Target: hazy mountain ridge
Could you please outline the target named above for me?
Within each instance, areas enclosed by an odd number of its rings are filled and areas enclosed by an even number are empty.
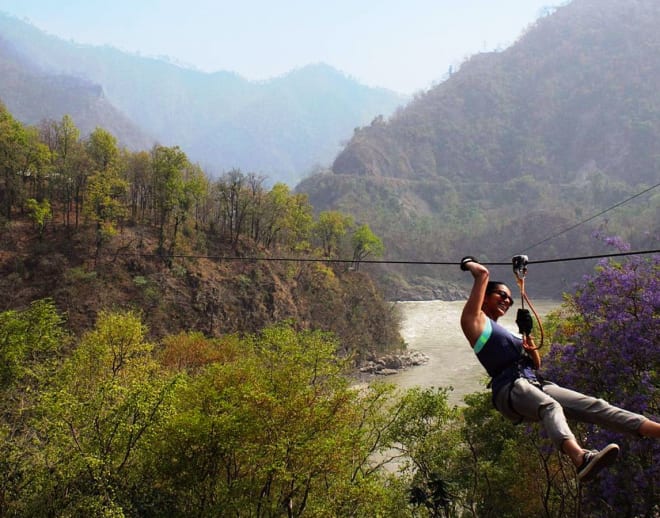
[[[59,120],[66,114],[70,115],[84,134],[88,134],[99,126],[118,136],[122,144],[130,149],[139,149],[151,146],[155,140],[150,138],[127,117],[113,106],[107,99],[100,85],[68,75],[45,73],[34,63],[17,52],[10,43],[0,37],[0,100],[18,119],[27,124],[35,125],[45,119]]]
[[[65,74],[83,78],[100,85],[112,104],[136,121],[144,131],[164,145],[178,145],[212,174],[235,167],[268,175],[274,179],[294,183],[317,165],[329,165],[340,150],[341,142],[349,138],[354,127],[364,124],[380,114],[388,115],[407,100],[403,96],[387,90],[366,87],[326,65],[311,65],[268,81],[250,82],[231,72],[207,73],[181,67],[158,59],[129,54],[113,48],[74,44],[45,34],[34,27],[11,17],[0,15],[0,33],[39,68],[52,74]]]

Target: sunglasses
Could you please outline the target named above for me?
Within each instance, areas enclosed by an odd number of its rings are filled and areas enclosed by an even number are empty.
[[[492,293],[496,294],[506,302],[508,302],[508,305],[511,306],[515,303],[512,297],[504,291],[502,290],[496,290],[498,289],[494,290],[488,293]]]

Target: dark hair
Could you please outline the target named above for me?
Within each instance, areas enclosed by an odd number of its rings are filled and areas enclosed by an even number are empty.
[[[498,289],[498,286],[502,286],[508,288],[510,292],[511,291],[507,284],[503,282],[499,281],[489,281],[487,284],[486,290],[486,294],[488,294],[492,293]],[[514,300],[512,296],[510,296],[511,305],[515,304],[514,303]]]
[[[498,286],[502,286],[506,287],[510,289],[506,283],[505,282],[497,281],[490,281],[487,283],[486,292],[487,294],[491,293],[496,290]]]

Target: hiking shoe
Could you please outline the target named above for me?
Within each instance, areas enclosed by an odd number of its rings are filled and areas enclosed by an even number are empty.
[[[617,457],[619,452],[619,446],[613,443],[608,445],[600,451],[596,450],[589,451],[585,451],[584,459],[581,465],[577,470],[577,477],[579,481],[586,482],[593,479],[599,471],[613,464]]]

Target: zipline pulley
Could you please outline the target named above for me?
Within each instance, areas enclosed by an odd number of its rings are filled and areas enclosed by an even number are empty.
[[[533,326],[533,322],[528,310],[525,309],[525,303],[526,301],[535,316],[539,327],[540,337],[540,343],[535,349],[539,349],[543,346],[544,338],[544,334],[541,321],[537,313],[526,294],[525,285],[525,278],[527,274],[529,260],[526,255],[517,255],[512,258],[513,271],[518,285],[520,289],[521,297],[521,309],[518,310],[516,318],[520,333],[527,336],[530,336]]]
[[[525,255],[517,255],[512,258],[513,269],[514,273],[518,279],[524,279],[527,273],[528,257]]]

